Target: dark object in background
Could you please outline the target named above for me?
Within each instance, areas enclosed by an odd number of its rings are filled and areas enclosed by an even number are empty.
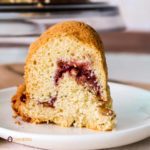
[[[68,0],[62,1],[56,0],[52,0],[51,3],[45,4],[47,3],[42,3],[42,5],[32,4],[23,3],[15,4],[0,4],[0,19],[7,19],[5,20],[12,19],[29,20],[34,22],[39,23],[39,22],[47,26],[50,26],[61,21],[72,20],[82,21],[92,26],[98,31],[105,31],[120,30],[124,29],[124,25],[118,9],[116,6],[112,6],[107,3],[102,2],[96,3],[85,0],[77,1],[79,2],[75,3],[75,0],[72,0],[71,3],[66,3],[70,1]],[[12,13],[8,15],[9,11],[10,12]]]
[[[1,0],[0,3],[12,3],[10,4],[17,3],[46,3],[57,4],[60,3],[58,4],[69,3],[84,3],[89,1],[87,0],[77,0],[79,1],[75,0]]]
[[[69,3],[67,4],[72,3],[86,3],[90,1],[88,0],[50,0],[50,3],[55,4],[60,4]]]
[[[45,0],[46,4],[45,2],[44,4],[44,0],[38,0],[40,1],[40,5],[38,5],[37,0],[34,0],[34,3],[19,3],[15,4],[15,3],[0,4],[0,28],[5,26],[5,30],[7,30],[6,26],[10,32],[8,33],[7,34],[0,30],[0,36],[3,37],[9,37],[9,36],[13,37],[19,36],[20,38],[22,33],[22,36],[27,36],[26,31],[22,30],[23,31],[18,33],[16,26],[15,28],[14,26],[12,31],[10,31],[10,26],[12,27],[13,26],[15,21],[19,19],[20,23],[24,23],[27,27],[32,27],[27,30],[32,32],[27,34],[29,35],[35,36],[41,33],[38,31],[42,31],[46,28],[52,25],[62,21],[73,20],[81,21],[86,23],[90,25],[96,30],[99,32],[107,31],[122,30],[124,29],[124,25],[118,9],[116,6],[112,6],[107,3],[101,2],[97,3],[91,2],[87,0],[80,0],[76,2],[74,1],[76,0],[51,0],[49,4],[49,0]],[[34,29],[34,35],[32,29],[34,25],[36,26],[37,32]],[[27,0],[21,0],[20,1],[24,2]],[[9,19],[9,27],[7,22]],[[29,23],[29,21],[34,23],[33,24]],[[38,29],[43,28],[40,30]]]
[[[57,2],[53,3],[45,3],[42,2],[38,3],[0,3],[0,12],[50,12],[54,11],[71,10],[69,11],[74,10],[99,10],[100,8],[103,9],[108,9],[108,4],[106,3],[100,2],[100,3],[84,2],[86,3],[81,2],[83,3],[55,3]]]

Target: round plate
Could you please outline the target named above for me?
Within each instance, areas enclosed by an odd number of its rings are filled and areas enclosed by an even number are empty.
[[[82,128],[83,129],[77,128],[64,128],[54,125],[50,125],[44,124],[36,125],[28,123],[21,121],[21,126],[15,123],[18,118],[12,118],[11,99],[12,95],[16,92],[16,87],[5,89],[0,91],[0,137],[14,142],[37,147],[41,148],[52,149],[62,149],[60,150],[67,149],[98,149],[115,147],[124,145],[132,143],[141,140],[150,136],[150,92],[140,89],[133,87],[123,85],[119,84],[110,83],[111,92],[113,100],[114,109],[117,115],[117,126],[115,130],[111,132],[100,132]]]

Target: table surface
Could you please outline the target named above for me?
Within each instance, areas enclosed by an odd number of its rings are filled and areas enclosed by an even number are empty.
[[[8,64],[6,65],[0,65],[0,72],[1,76],[0,83],[0,89],[18,85],[23,82],[23,64]],[[117,148],[113,148],[110,150],[150,150],[150,138],[148,138],[144,140],[136,143],[121,147]],[[0,138],[0,149],[13,149],[30,150],[37,149],[39,148],[35,148],[22,145],[8,142]],[[143,88],[147,90],[150,90],[150,84],[134,83],[130,82],[116,81],[110,80],[114,82],[128,84],[134,86]]]

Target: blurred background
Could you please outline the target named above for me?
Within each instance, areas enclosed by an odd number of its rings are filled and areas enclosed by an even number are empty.
[[[34,41],[41,33],[49,27],[58,22],[68,20],[75,20],[82,21],[92,26],[100,35],[104,44],[109,72],[109,80],[118,83],[122,83],[150,90],[150,0],[0,0],[0,89],[18,85],[23,81],[23,70],[28,49],[30,43]],[[0,138],[0,149],[32,149],[32,148],[5,141]],[[148,150],[150,145],[150,138],[142,142],[125,147],[121,150],[130,149],[137,149]]]
[[[11,86],[17,85],[22,82],[23,68],[28,49],[29,44],[33,41],[47,28],[58,22],[66,20],[75,20],[82,21],[92,26],[100,35],[104,44],[109,71],[109,80],[120,83],[124,83],[141,87],[150,90],[150,1],[146,0],[0,0],[0,88],[5,88]]]

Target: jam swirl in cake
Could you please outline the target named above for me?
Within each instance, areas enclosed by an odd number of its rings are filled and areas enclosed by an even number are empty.
[[[43,102],[38,102],[38,104],[42,104],[44,108],[45,107],[50,107],[54,108],[54,104],[57,98],[58,97],[52,97],[49,101]]]
[[[26,94],[24,93],[23,92],[20,98],[21,102],[25,103],[26,101]]]
[[[54,76],[56,87],[59,83],[59,80],[62,78],[64,73],[68,72],[70,76],[74,76],[76,81],[77,81],[78,84],[84,84],[88,85],[89,88],[95,92],[97,96],[98,96],[102,95],[100,93],[100,86],[98,84],[96,76],[93,71],[89,68],[89,64],[87,63],[68,62],[67,61],[59,60],[57,63],[58,69],[56,71],[55,78]]]
[[[100,86],[98,84],[96,76],[92,70],[90,68],[88,63],[83,63],[71,62],[60,60],[57,63],[57,67],[56,73],[54,79],[56,87],[59,83],[59,81],[63,76],[63,74],[68,72],[70,76],[71,76],[75,77],[75,79],[78,84],[82,84],[82,85],[86,84],[89,88],[90,89],[95,92],[98,97],[100,97],[101,96],[100,91]],[[43,102],[38,101],[38,104],[42,104],[45,107],[50,107],[54,108],[54,104],[57,99],[57,96],[53,97],[51,97],[49,101]],[[24,102],[25,102],[26,96],[23,94],[21,97],[21,101]]]

